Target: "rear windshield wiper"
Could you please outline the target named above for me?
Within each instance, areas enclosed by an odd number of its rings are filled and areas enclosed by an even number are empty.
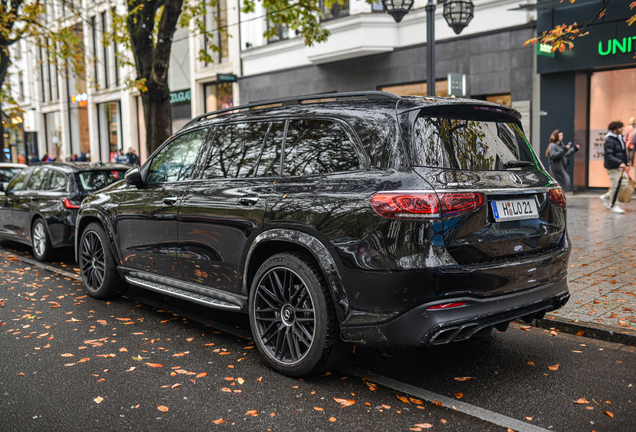
[[[505,169],[522,167],[533,166],[534,164],[535,163],[529,161],[509,161],[505,163],[504,164],[503,166]]]

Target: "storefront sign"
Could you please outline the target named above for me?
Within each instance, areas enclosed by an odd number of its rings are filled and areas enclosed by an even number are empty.
[[[449,73],[447,77],[448,85],[448,96],[455,96],[466,97],[466,75],[457,73]]]
[[[632,66],[636,64],[634,57],[636,50],[636,28],[628,25],[624,20],[592,25],[588,27],[589,34],[576,39],[571,50],[567,49],[563,52],[556,52],[550,57],[538,48],[537,55],[537,72],[541,74],[589,69],[605,67]]]
[[[625,37],[620,40],[618,39],[611,39],[605,42],[599,41],[598,46],[598,53],[602,56],[606,56],[612,54],[616,54],[617,50],[623,53],[628,53],[632,52],[632,39],[636,40],[636,35],[631,37]]]
[[[191,91],[189,90],[184,90],[180,91],[172,92],[170,94],[170,102],[171,104],[178,103],[190,102],[191,100]]]
[[[555,52],[553,52],[552,48],[550,45],[537,43],[537,55],[553,58],[555,57]]]
[[[217,74],[217,82],[237,82],[237,76],[233,74]]]

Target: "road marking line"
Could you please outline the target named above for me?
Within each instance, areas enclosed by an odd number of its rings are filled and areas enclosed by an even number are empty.
[[[337,368],[348,374],[359,377],[369,377],[369,381],[392,389],[398,391],[412,395],[429,402],[436,401],[440,401],[445,408],[451,409],[455,408],[459,412],[472,416],[496,425],[512,429],[517,432],[550,432],[549,430],[523,422],[519,420],[462,402],[442,395],[377,374],[370,375],[365,371],[349,365],[342,365]]]
[[[17,255],[13,254],[9,252],[4,252],[5,256],[8,256],[8,258],[16,258],[21,261],[41,268],[57,274],[77,280],[82,281],[81,276],[75,273],[70,272],[51,266],[47,265],[35,260]]]

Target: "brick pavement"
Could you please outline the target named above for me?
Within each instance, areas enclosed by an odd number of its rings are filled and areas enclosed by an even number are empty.
[[[621,215],[610,213],[602,204],[599,193],[594,194],[568,195],[568,229],[573,248],[570,260],[568,279],[571,298],[568,304],[561,309],[546,315],[546,319],[538,324],[543,327],[553,323],[558,328],[559,323],[565,324],[564,331],[571,331],[581,327],[611,333],[619,333],[628,337],[621,340],[636,342],[636,197],[628,204],[618,203],[626,212]]]

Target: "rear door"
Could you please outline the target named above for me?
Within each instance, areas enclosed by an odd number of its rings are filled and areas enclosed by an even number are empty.
[[[558,205],[554,199],[559,192],[549,191],[557,186],[547,174],[536,158],[515,119],[492,108],[476,107],[464,108],[460,111],[444,110],[413,113],[412,155],[416,171],[434,187],[441,203],[449,208],[443,220],[445,246],[452,257],[460,264],[496,263],[515,257],[538,253],[555,248],[559,245],[565,232],[566,215],[565,208]]]
[[[182,202],[178,219],[179,243],[179,263],[186,281],[194,282],[207,286],[240,293],[242,288],[241,267],[242,258],[247,249],[248,240],[256,236],[261,230],[269,199],[280,170],[280,155],[284,126],[283,121],[254,121],[220,125],[216,127],[214,138],[206,153],[206,162],[199,179],[194,180]]]

